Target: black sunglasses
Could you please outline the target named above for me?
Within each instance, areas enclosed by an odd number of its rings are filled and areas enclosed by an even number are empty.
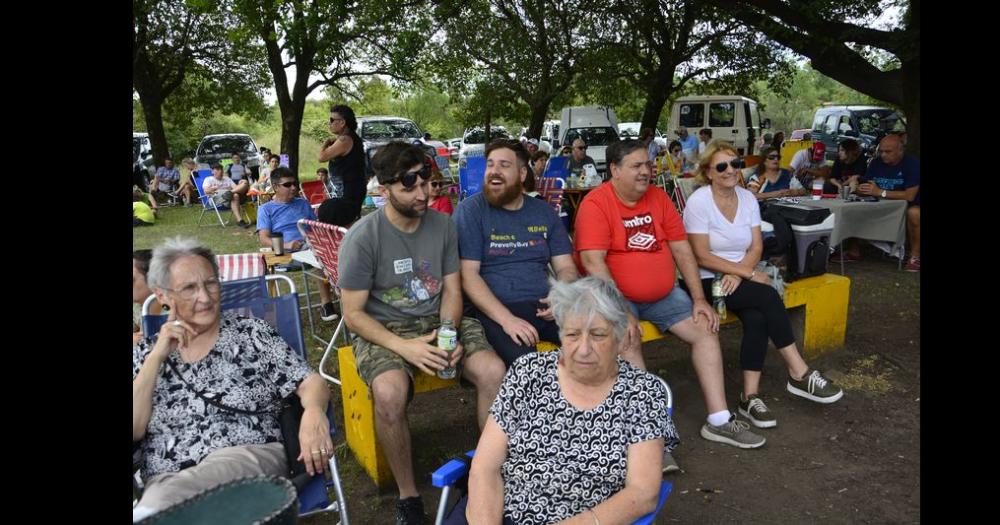
[[[432,176],[431,168],[428,164],[424,164],[420,170],[415,172],[404,172],[397,175],[393,178],[383,183],[383,185],[388,185],[397,182],[401,182],[406,189],[412,187],[416,184],[418,175],[423,180],[427,180]]]
[[[738,159],[734,159],[727,163],[723,162],[715,165],[715,170],[720,173],[725,172],[728,166],[738,170],[743,168],[743,164],[742,160]]]
[[[583,150],[587,150],[587,146],[583,146],[579,147],[574,147],[574,149]]]
[[[290,182],[279,183],[278,185],[283,187],[285,188],[289,188],[293,186],[299,186],[299,182],[295,181],[288,181]]]
[[[766,156],[766,159],[771,160],[776,160],[780,158],[780,156],[775,154],[774,154]]]
[[[439,181],[433,181],[429,184],[433,187],[436,188],[438,188],[443,186],[443,182]]]

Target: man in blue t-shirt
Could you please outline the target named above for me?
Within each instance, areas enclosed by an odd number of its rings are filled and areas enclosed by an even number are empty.
[[[303,248],[306,242],[297,226],[298,219],[316,220],[316,216],[310,205],[305,199],[298,197],[299,185],[297,174],[284,167],[279,167],[270,173],[271,185],[275,193],[274,198],[259,207],[257,221],[257,232],[262,246],[270,248],[272,244],[271,233],[282,233],[284,250],[295,251]],[[320,282],[319,289],[321,301],[321,318],[325,321],[335,320],[338,316],[333,305],[328,282],[324,279]]]
[[[508,367],[516,358],[534,351],[538,341],[559,342],[558,329],[546,300],[549,290],[547,265],[552,264],[557,279],[568,282],[579,278],[572,257],[572,244],[562,222],[550,205],[540,200],[524,197],[523,183],[527,175],[528,157],[526,149],[516,141],[493,141],[485,150],[487,161],[482,191],[460,203],[454,216],[457,225],[463,290],[476,308],[475,314],[484,327],[487,340]]]
[[[911,272],[920,272],[920,164],[918,159],[905,153],[904,143],[899,135],[892,134],[884,137],[880,143],[878,157],[870,162],[865,177],[870,181],[858,186],[857,193],[879,197],[883,199],[899,199],[908,201],[907,218],[907,239],[911,254],[905,269]]]
[[[681,126],[675,132],[678,136],[678,140],[682,146],[685,164],[694,164],[698,158],[698,150],[699,146],[698,139],[690,134],[685,126]]]

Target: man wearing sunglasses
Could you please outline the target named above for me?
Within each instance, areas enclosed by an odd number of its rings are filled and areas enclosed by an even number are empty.
[[[485,154],[487,159],[482,192],[461,201],[455,215],[459,236],[459,247],[463,290],[475,306],[475,314],[484,327],[488,341],[508,367],[519,357],[535,351],[537,343],[542,340],[559,343],[558,328],[544,298],[549,294],[548,265],[552,265],[559,280],[568,282],[576,280],[578,276],[572,257],[572,245],[561,220],[547,202],[524,196],[524,182],[528,175],[528,153],[519,142],[510,140],[495,140],[486,147]]]
[[[587,274],[613,280],[630,304],[629,325],[622,347],[622,358],[645,370],[641,349],[641,330],[638,320],[649,320],[663,332],[669,331],[692,346],[692,360],[708,409],[708,424],[726,431],[725,439],[711,439],[742,448],[757,448],[765,443],[764,438],[753,433],[734,420],[727,407],[724,386],[721,349],[718,337],[719,319],[700,287],[693,286],[689,295],[676,284],[675,262],[686,283],[700,283],[699,267],[687,238],[681,217],[665,192],[651,183],[652,173],[645,148],[640,141],[629,139],[612,144],[607,151],[611,181],[592,191],[582,201],[575,225],[575,249]],[[713,168],[724,172],[729,167],[724,164]]]
[[[272,247],[271,233],[282,233],[285,251],[296,251],[304,248],[305,241],[297,226],[297,220],[302,219],[316,220],[316,216],[308,202],[299,196],[299,182],[297,174],[286,167],[277,167],[270,172],[270,180],[274,195],[273,199],[259,207],[257,223],[257,232],[262,247]],[[321,317],[325,322],[337,319],[327,280],[322,280],[319,286],[321,301]]]
[[[363,217],[352,226],[341,244],[339,262],[340,285],[344,319],[355,336],[352,346],[359,376],[368,384],[374,402],[376,431],[399,490],[396,524],[424,523],[424,512],[414,475],[406,407],[412,392],[414,374],[425,373],[431,375],[447,367],[457,366],[459,374],[476,386],[478,422],[481,430],[506,370],[488,343],[478,320],[462,316],[462,297],[457,232],[449,215],[427,212],[431,169],[420,146],[393,141],[380,148],[371,161],[383,197],[388,201],[384,207]],[[455,322],[459,345],[451,354],[437,347],[437,329],[445,319]]]
[[[572,151],[568,169],[574,176],[579,177],[584,171],[584,167],[589,164],[596,170],[596,162],[587,153],[587,144],[582,138],[576,138],[572,144]]]

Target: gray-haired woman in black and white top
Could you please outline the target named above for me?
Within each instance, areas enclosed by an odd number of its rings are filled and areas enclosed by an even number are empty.
[[[161,304],[169,306],[169,316],[155,340],[149,336],[133,347],[133,442],[141,442],[146,489],[133,514],[148,515],[212,487],[240,477],[258,475],[286,475],[288,470],[278,419],[283,399],[295,391],[300,397],[304,410],[298,436],[307,473],[321,472],[333,451],[326,411],[330,393],[321,377],[302,360],[267,322],[230,313],[220,316],[221,285],[214,255],[194,240],[175,238],[153,249],[147,280]]]
[[[661,478],[661,462],[665,442],[670,449],[678,443],[676,430],[668,415],[666,392],[658,377],[636,368],[620,357],[620,345],[628,324],[624,299],[613,283],[592,276],[571,283],[553,282],[548,299],[560,331],[562,348],[554,352],[525,355],[513,363],[495,400],[474,457],[470,473],[467,517],[470,524],[514,523],[521,525],[556,523],[578,516],[604,524],[629,523],[655,509]]]

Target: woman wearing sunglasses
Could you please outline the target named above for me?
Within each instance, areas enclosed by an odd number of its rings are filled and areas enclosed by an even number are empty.
[[[430,183],[428,207],[451,216],[454,210],[446,189],[446,185],[440,172],[436,170],[431,177]]]
[[[743,331],[740,356],[744,382],[742,394],[739,401],[739,413],[761,428],[776,427],[776,420],[759,395],[760,378],[769,339],[785,361],[789,377],[785,388],[791,393],[818,403],[827,404],[839,400],[843,393],[818,371],[808,366],[799,353],[783,300],[770,284],[769,277],[755,270],[763,249],[760,211],[753,194],[739,186],[739,168],[741,164],[733,146],[723,141],[716,141],[708,146],[698,165],[697,181],[705,185],[694,192],[688,200],[684,213],[685,230],[700,267],[701,283],[706,297],[711,296],[715,274],[722,274],[722,288],[727,308],[741,319]]]
[[[332,184],[343,187],[343,197],[352,208],[354,218],[359,217],[362,205],[366,195],[365,158],[362,139],[357,134],[358,123],[353,110],[347,105],[334,105],[330,111],[329,130],[337,137],[328,139],[323,145],[319,154],[319,162],[329,162],[329,176]]]
[[[806,191],[802,186],[799,180],[788,170],[780,168],[780,156],[777,149],[766,145],[761,151],[762,161],[759,165],[747,184],[747,189],[754,193],[757,200],[762,200],[771,198],[797,196],[805,195]]]

